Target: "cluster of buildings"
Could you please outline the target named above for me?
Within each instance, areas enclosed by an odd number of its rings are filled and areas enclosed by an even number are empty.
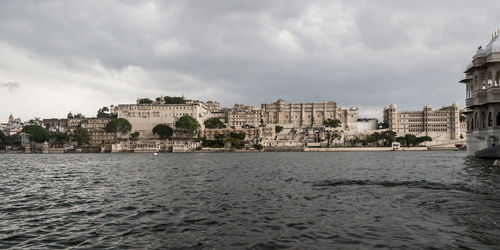
[[[132,124],[132,133],[139,133],[132,141],[130,137],[104,131],[105,126],[112,118],[86,118],[70,114],[65,119],[33,119],[26,123],[10,115],[7,123],[0,123],[0,130],[5,135],[23,134],[22,129],[25,124],[41,125],[50,132],[70,133],[79,127],[87,129],[90,136],[89,147],[110,151],[127,151],[144,152],[150,150],[167,150],[175,151],[190,150],[200,146],[196,139],[212,140],[221,137],[226,137],[234,133],[245,133],[245,141],[269,147],[319,147],[335,145],[346,145],[355,138],[359,138],[381,130],[390,130],[396,132],[397,136],[404,136],[408,134],[433,138],[430,144],[441,145],[466,142],[469,154],[482,157],[500,157],[500,32],[496,31],[485,47],[480,46],[465,71],[465,78],[461,81],[466,87],[466,108],[461,110],[457,103],[434,110],[430,105],[425,105],[422,110],[400,111],[395,103],[383,108],[383,122],[379,123],[376,119],[358,118],[358,110],[355,106],[347,109],[339,107],[335,101],[312,103],[287,103],[282,98],[272,103],[262,104],[260,108],[236,103],[232,108],[221,107],[219,103],[211,101],[206,102],[189,100],[176,104],[167,104],[163,97],[145,104],[138,99],[137,103],[111,106],[111,117],[125,118]],[[176,121],[184,115],[192,116],[202,125],[195,136],[174,133],[174,140],[159,140],[152,130],[157,124],[167,124],[173,127]],[[210,118],[218,118],[227,128],[209,129],[204,127],[204,121]],[[323,124],[331,119],[340,121],[340,126],[332,128]]]
[[[13,115],[11,114],[10,113],[7,123],[0,123],[0,131],[5,135],[14,135],[20,133],[21,133],[23,127],[23,123],[21,119],[19,118],[15,119]]]
[[[463,111],[455,104],[434,111],[428,104],[420,111],[399,111],[395,103],[383,108],[383,124],[373,118],[358,118],[358,107],[340,108],[335,101],[308,103],[287,103],[282,98],[272,103],[261,104],[260,108],[236,103],[232,108],[222,108],[218,102],[209,101],[187,100],[183,103],[166,104],[163,97],[149,103],[142,103],[139,98],[135,104],[122,104],[110,107],[109,118],[85,117],[68,114],[67,118],[57,118],[38,120],[36,122],[50,132],[60,132],[70,134],[77,128],[84,128],[89,132],[90,140],[86,147],[99,151],[112,152],[130,151],[135,152],[162,151],[189,151],[201,146],[200,139],[211,140],[222,137],[227,138],[233,133],[244,133],[247,145],[261,144],[265,147],[282,148],[327,147],[334,145],[348,145],[355,138],[361,138],[377,131],[390,130],[395,131],[399,137],[410,133],[419,136],[430,136],[433,140],[433,144],[447,144],[465,141],[467,123],[461,118]],[[196,119],[201,127],[194,136],[176,132],[170,140],[160,140],[158,135],[153,134],[153,128],[159,124],[167,124],[173,128],[176,121],[186,114]],[[112,117],[123,118],[129,121],[132,126],[131,133],[126,135],[104,131],[107,123],[111,121]],[[10,116],[8,123],[0,125],[5,134],[21,133],[23,122]],[[204,123],[209,118],[218,118],[226,128],[211,129],[205,128]],[[324,126],[326,121],[339,120],[339,126],[333,127]],[[74,143],[64,146],[70,148],[75,147]],[[130,136],[133,132],[137,134],[134,138]]]

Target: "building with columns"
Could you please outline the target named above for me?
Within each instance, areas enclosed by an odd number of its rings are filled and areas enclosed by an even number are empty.
[[[341,121],[341,129],[346,130],[357,130],[358,109],[354,107],[347,109],[342,109],[337,107],[337,103],[333,101],[320,103],[285,103],[284,99],[280,99],[275,102],[270,104],[262,104],[262,108],[261,108],[263,124],[276,124],[291,125],[295,127],[306,127],[323,126],[323,122],[329,119],[337,119]]]
[[[472,62],[467,67],[465,71],[465,78],[459,82],[465,83],[466,91],[467,122],[467,147],[470,156],[484,156],[497,154],[495,157],[500,157],[500,147],[498,146],[500,142],[500,45],[499,32],[497,31],[493,35],[491,40],[484,48],[480,46],[472,58]]]
[[[466,133],[465,129],[466,125],[465,122],[460,122],[460,112],[458,103],[454,103],[450,106],[443,107],[434,111],[430,105],[425,105],[422,111],[399,111],[397,105],[394,103],[384,108],[383,114],[385,123],[387,124],[389,129],[397,133],[397,136],[404,136],[407,134],[411,134],[419,137],[422,136],[428,136],[433,139],[432,144],[443,144],[463,140],[465,139]]]

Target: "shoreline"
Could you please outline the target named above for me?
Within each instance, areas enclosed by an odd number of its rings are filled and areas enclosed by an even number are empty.
[[[343,147],[321,148],[268,148],[260,151],[255,149],[243,150],[237,150],[213,148],[205,148],[201,150],[197,150],[181,152],[167,152],[161,151],[156,153],[257,153],[282,152],[386,152],[393,151],[392,147]],[[148,152],[76,152],[60,152],[34,153],[32,152],[28,153],[21,151],[0,151],[0,155],[7,154],[51,154],[49,155],[58,154],[146,154],[155,153],[154,151]],[[434,149],[426,147],[401,147],[398,151],[460,151],[452,148],[444,148]]]

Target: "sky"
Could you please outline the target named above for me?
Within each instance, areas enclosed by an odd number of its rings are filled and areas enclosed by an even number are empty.
[[[102,106],[132,103],[139,97],[155,98],[161,95],[184,96],[190,99],[219,101],[225,108],[240,103],[260,107],[261,103],[271,103],[282,97],[287,102],[317,102],[336,101],[339,107],[359,107],[359,116],[381,118],[383,107],[394,102],[403,110],[420,110],[426,103],[438,108],[455,102],[464,107],[465,87],[459,82],[464,76],[463,72],[480,44],[485,45],[490,41],[492,33],[500,28],[500,1],[432,0],[354,1],[311,0],[305,1],[242,0],[178,1],[62,1],[0,1],[0,122],[6,122],[10,113],[23,119],[65,117],[69,111],[93,117]]]

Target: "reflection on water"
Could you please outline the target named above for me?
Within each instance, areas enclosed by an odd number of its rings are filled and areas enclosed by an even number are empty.
[[[66,248],[70,247],[93,248],[253,248],[257,249],[280,248],[373,248],[377,247],[408,248],[494,248],[500,245],[500,168],[492,166],[493,161],[469,158],[462,152],[347,152],[343,153],[267,153],[161,154],[157,156],[146,154],[0,155],[0,247],[33,248]]]

